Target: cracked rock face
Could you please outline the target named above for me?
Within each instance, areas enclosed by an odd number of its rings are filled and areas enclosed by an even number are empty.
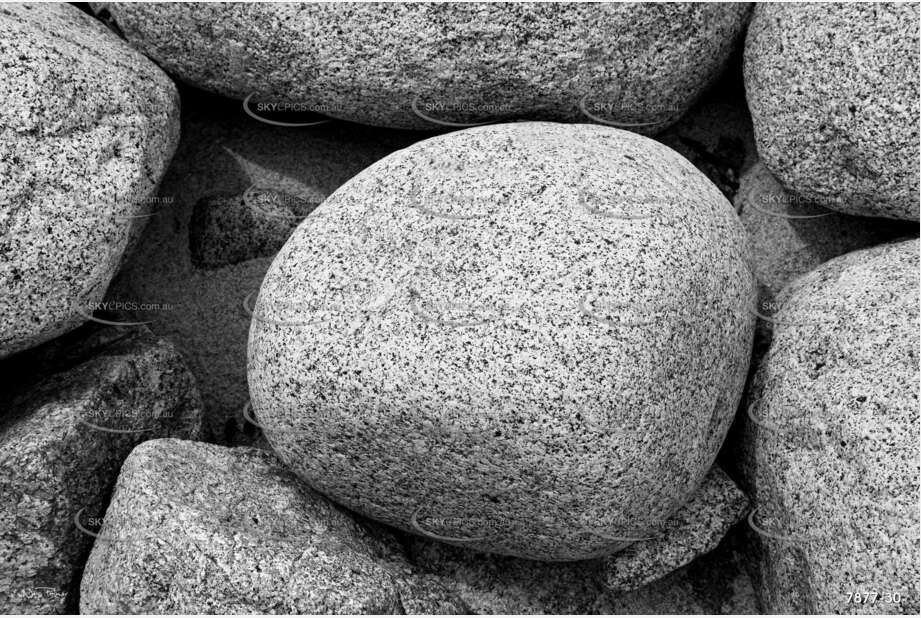
[[[0,358],[39,344],[77,327],[102,297],[123,256],[123,252],[139,232],[152,205],[149,201],[178,141],[178,98],[173,84],[159,68],[96,21],[69,4],[22,4],[0,6],[0,81],[4,86],[4,102],[0,110]]]
[[[84,572],[81,588],[81,613],[230,613],[345,614],[466,613],[466,606],[433,578],[414,575],[398,544],[386,533],[372,534],[350,516],[305,486],[268,451],[243,447],[235,449],[181,440],[152,440],[137,447],[123,465],[113,497]]]
[[[586,121],[591,117],[652,133],[675,121],[720,73],[746,22],[751,8],[743,4],[682,4],[450,3],[223,4],[99,4],[95,10],[106,12],[132,44],[177,76],[204,89],[242,100],[252,96],[254,113],[260,113],[260,106],[290,105],[351,121],[395,128],[429,129],[516,118]]]
[[[53,345],[47,352],[39,348],[29,352],[34,367],[48,368],[47,358],[55,358],[60,370],[40,380],[31,380],[28,374],[16,375],[17,366],[3,366],[4,378],[12,374],[16,377],[3,386],[0,419],[0,539],[0,608],[11,613],[73,613],[75,579],[93,541],[85,525],[101,515],[123,460],[137,443],[160,436],[198,438],[201,422],[201,405],[195,384],[175,348],[143,329],[124,331],[108,328],[95,331],[75,344]]]
[[[664,146],[633,133],[600,126],[518,123],[466,130],[420,142],[379,161],[344,185],[299,226],[268,270],[255,307],[249,347],[249,383],[256,415],[276,453],[313,487],[351,509],[404,530],[478,550],[546,560],[574,560],[608,555],[660,530],[699,485],[715,457],[740,396],[752,341],[754,290],[742,226],[721,192],[687,161]]]
[[[782,293],[771,346],[757,373],[745,429],[742,468],[748,485],[752,486],[757,509],[750,521],[760,546],[760,593],[764,610],[769,613],[918,613],[918,518],[919,346],[919,242],[915,239],[848,253],[828,262],[790,284]],[[852,595],[877,592],[872,601],[856,599]]]
[[[917,4],[875,3],[766,3],[756,6],[745,44],[745,82],[760,158],[787,189],[801,197],[848,214],[919,220],[919,9]]]

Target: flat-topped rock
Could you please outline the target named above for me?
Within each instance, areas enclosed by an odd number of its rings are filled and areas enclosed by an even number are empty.
[[[470,129],[420,142],[379,161],[344,185],[302,223],[273,261],[255,305],[249,352],[249,378],[254,411],[276,453],[314,488],[351,509],[387,524],[473,549],[545,560],[571,560],[605,556],[656,533],[700,485],[718,450],[739,399],[748,364],[753,326],[753,287],[743,230],[730,204],[707,178],[672,150],[634,133],[593,125],[518,123]]]
[[[414,576],[397,543],[384,532],[374,535],[340,509],[302,484],[268,451],[247,447],[231,448],[180,440],[151,440],[137,447],[124,463],[113,496],[85,568],[81,588],[80,613],[234,613],[339,614],[466,613],[467,607],[432,578]]]

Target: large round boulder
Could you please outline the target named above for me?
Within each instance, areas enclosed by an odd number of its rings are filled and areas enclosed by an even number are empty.
[[[745,42],[745,83],[759,154],[769,169],[792,193],[826,207],[849,214],[919,220],[919,7],[911,3],[758,3]]]
[[[766,613],[917,613],[919,608],[918,519],[919,343],[919,241],[914,239],[849,253],[829,261],[793,282],[779,297],[772,344],[756,375],[745,434],[742,467],[758,506],[750,519],[760,550],[760,593]]]
[[[751,8],[743,4],[419,3],[372,3],[162,4],[99,3],[96,11],[115,24],[135,46],[172,73],[201,88],[246,101],[248,113],[261,117],[287,118],[286,112],[314,111],[337,118],[387,127],[429,129],[514,118],[572,120],[592,118],[654,132],[677,119],[719,74],[744,27]]]
[[[100,301],[127,248],[158,205],[148,199],[162,175],[178,140],[179,101],[174,85],[162,71],[87,14],[68,4],[21,4],[0,7],[0,82],[4,87],[4,103],[0,108],[0,358],[56,337],[82,323]]]
[[[607,127],[534,122],[480,127],[422,141],[382,159],[342,186],[299,226],[270,266],[256,303],[250,335],[248,373],[255,415],[279,456],[313,487],[351,509],[404,530],[475,549],[544,560],[573,560],[610,554],[640,539],[655,537],[700,484],[711,466],[740,397],[752,343],[754,290],[744,232],[730,204],[705,176],[672,150],[638,134]]]

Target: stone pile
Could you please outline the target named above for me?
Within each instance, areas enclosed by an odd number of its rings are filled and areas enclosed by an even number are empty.
[[[0,298],[0,611],[7,613],[587,614],[918,613],[919,251],[919,7],[911,4],[475,4],[6,4],[0,15]]]

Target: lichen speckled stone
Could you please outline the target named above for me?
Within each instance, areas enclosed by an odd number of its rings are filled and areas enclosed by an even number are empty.
[[[771,347],[756,374],[745,430],[744,459],[739,463],[757,506],[749,520],[759,547],[760,593],[765,613],[919,613],[918,515],[919,349],[919,241],[915,239],[856,251],[834,259],[792,282],[781,294]]]
[[[94,540],[76,525],[101,515],[123,460],[137,443],[156,437],[198,438],[201,425],[201,404],[194,380],[175,348],[142,328],[128,331],[104,327],[76,340],[58,346],[60,339],[25,352],[29,357],[25,367],[22,357],[8,360],[2,368],[4,382],[0,391],[0,565],[0,608],[4,613],[73,614],[77,608],[72,596],[84,559]],[[39,370],[43,379],[34,377]]]
[[[788,190],[799,196],[848,214],[912,220],[919,220],[919,9],[915,3],[760,3],[755,9],[745,44],[745,82],[759,153],[765,164]]]
[[[745,4],[483,3],[342,3],[198,4],[98,3],[95,10],[117,25],[130,42],[170,72],[200,88],[250,102],[254,115],[276,106],[310,110],[354,122],[398,128],[439,129],[446,125],[518,119],[585,121],[590,116],[648,131],[656,131],[676,120],[717,77],[745,26],[751,8]]]
[[[0,77],[5,97],[0,110],[0,358],[39,344],[77,327],[102,297],[128,246],[136,238],[150,208],[145,201],[155,188],[178,142],[178,99],[174,85],[159,68],[91,17],[69,4],[11,4],[0,7]]]
[[[313,487],[351,509],[399,528],[480,550],[546,560],[573,560],[608,555],[643,537],[653,536],[699,485],[713,461],[739,399],[748,364],[753,326],[753,285],[743,230],[733,209],[712,183],[681,156],[648,138],[610,127],[532,122],[473,128],[419,142],[379,161],[342,186],[299,226],[270,266],[256,303],[250,335],[248,373],[254,413],[277,454]]]
[[[182,140],[157,193],[163,204],[149,222],[138,246],[110,287],[107,300],[127,300],[163,308],[126,314],[124,320],[150,321],[149,329],[174,343],[182,353],[199,384],[205,408],[205,440],[232,445],[258,443],[259,431],[245,422],[243,412],[249,399],[246,377],[246,349],[253,301],[273,256],[306,211],[335,191],[342,183],[382,157],[419,139],[420,133],[382,130],[368,131],[366,127],[337,123],[295,130],[263,124],[242,113],[238,103],[213,96],[196,96],[183,90]]]
[[[151,440],[137,447],[126,460],[85,569],[80,589],[80,613],[264,614],[269,613],[294,614],[455,614],[467,612],[466,605],[433,578],[414,574],[397,543],[384,532],[374,535],[349,515],[306,487],[268,451],[247,447],[231,448],[180,440]]]
[[[730,528],[744,518],[748,511],[749,502],[746,496],[719,467],[714,466],[687,503],[675,514],[666,527],[666,533],[657,538],[635,543],[625,550],[604,559],[603,584],[611,590],[620,591],[635,590],[662,578],[716,547]]]

